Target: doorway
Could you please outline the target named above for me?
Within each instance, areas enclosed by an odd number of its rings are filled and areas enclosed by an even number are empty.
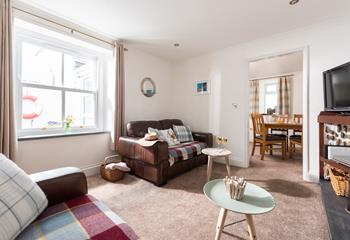
[[[302,166],[302,171],[304,180],[311,180],[308,174],[309,170],[308,145],[308,47],[298,49],[276,54],[272,54],[267,56],[254,58],[249,60],[249,106],[250,104],[248,123],[249,158],[250,164],[260,158],[262,147],[257,144],[253,156],[252,151],[254,140],[254,128],[251,113],[257,113],[262,115],[265,122],[269,123],[273,122],[282,123],[296,123],[301,124],[298,126],[286,125],[280,128],[276,126],[268,128],[268,134],[279,135],[284,135],[286,138],[286,161],[293,161]],[[271,149],[266,149],[266,156],[268,161],[282,161],[282,152],[277,145],[271,145]],[[293,137],[300,134],[299,141],[295,144]]]

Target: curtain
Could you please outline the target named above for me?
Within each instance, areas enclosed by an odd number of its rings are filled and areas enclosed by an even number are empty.
[[[0,0],[1,13],[0,20],[1,31],[0,32],[0,38],[1,42],[0,47],[0,117],[0,152],[7,156],[7,157],[11,159],[15,159],[15,157],[17,142],[15,131],[15,121],[14,98],[13,82],[12,63],[12,7],[11,0]]]
[[[250,112],[253,113],[259,113],[259,81],[257,80],[251,80],[250,82],[249,80],[250,88],[250,102],[249,100],[250,108]]]
[[[278,107],[278,114],[283,115],[289,115],[291,111],[291,98],[290,94],[291,90],[291,79],[287,77],[280,77],[278,81],[278,92],[277,96],[278,104],[277,109]]]
[[[118,149],[118,141],[120,136],[122,136],[124,128],[124,80],[125,82],[124,75],[124,48],[123,44],[119,43],[116,42],[115,45],[114,49],[115,63],[116,72],[115,87],[115,104],[114,127],[114,150],[117,151]]]

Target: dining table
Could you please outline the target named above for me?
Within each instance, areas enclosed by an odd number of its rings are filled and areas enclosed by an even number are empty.
[[[264,124],[267,129],[286,129],[291,130],[302,131],[303,126],[302,123],[288,122],[279,122],[275,121],[277,122],[265,122],[265,124]]]

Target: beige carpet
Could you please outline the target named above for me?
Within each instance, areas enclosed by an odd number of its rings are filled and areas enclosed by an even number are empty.
[[[128,175],[122,180],[116,183],[110,183],[105,181],[98,176],[89,177],[89,193],[106,203],[110,207],[132,227],[141,239],[163,240],[214,239],[216,222],[219,212],[219,208],[210,203],[202,193],[202,188],[206,181],[206,166],[204,165],[171,180],[164,186],[160,188],[133,176]],[[261,161],[255,156],[251,162],[251,167],[247,169],[230,168],[234,175],[243,176],[251,182],[263,187],[272,193],[276,201],[276,208],[270,213],[254,217],[258,239],[262,240],[281,239],[305,240],[328,239],[328,232],[325,214],[321,198],[319,185],[303,182],[302,175],[301,159],[300,154],[293,159],[280,160],[280,158],[267,156],[265,160]],[[238,224],[225,228],[221,239],[249,239],[246,229],[246,221]],[[225,177],[226,171],[225,166],[220,164],[214,164],[212,179]],[[242,215],[229,212],[226,223],[242,219]]]

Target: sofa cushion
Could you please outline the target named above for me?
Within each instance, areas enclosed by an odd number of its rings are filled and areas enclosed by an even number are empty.
[[[158,138],[163,141],[167,142],[169,146],[173,146],[181,143],[178,141],[174,132],[171,128],[163,130],[160,130],[152,128],[148,128],[148,132],[151,133],[156,133]]]
[[[115,240],[129,240],[138,239],[134,231],[118,216],[105,205],[89,195],[83,195],[68,201],[52,206],[46,209],[35,222],[28,226],[28,228],[17,238],[21,240],[48,239],[80,240],[91,239],[98,240],[102,239]]]
[[[173,125],[183,125],[183,122],[181,120],[177,119],[163,119],[165,120],[161,120],[159,121],[161,125],[161,129],[166,129],[173,128]]]
[[[139,138],[144,137],[147,132],[148,134],[148,129],[149,127],[157,129],[163,129],[162,126],[159,121],[132,121],[127,124],[127,136],[131,137],[135,137]]]
[[[46,196],[37,184],[22,170],[13,162],[5,157],[4,155],[0,154],[0,235],[2,240],[13,239],[33,221],[37,218],[37,217],[46,207],[48,203]]]
[[[172,147],[169,147],[169,163],[171,167],[175,162],[177,162],[183,160],[187,160],[201,154],[202,149],[206,148],[207,144],[206,143],[198,142],[191,142],[187,143],[183,143]]]
[[[186,126],[181,126],[173,125],[173,128],[177,138],[181,143],[186,142],[190,142],[194,141],[190,127]]]

